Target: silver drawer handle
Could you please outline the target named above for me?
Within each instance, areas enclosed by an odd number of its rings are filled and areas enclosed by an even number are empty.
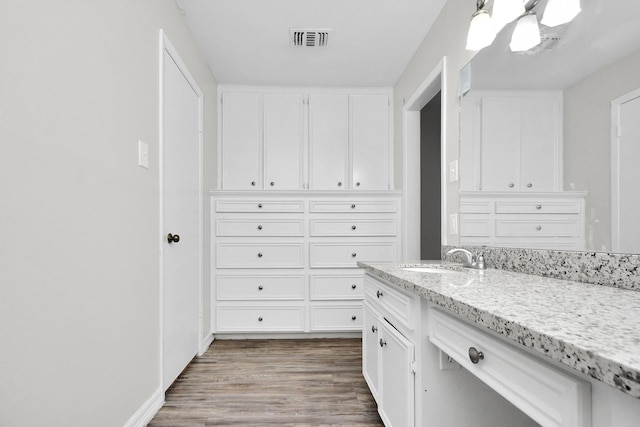
[[[483,352],[479,351],[474,347],[470,347],[468,351],[469,357],[472,363],[475,364],[479,363],[479,361],[484,359],[484,355]]]
[[[263,254],[262,253],[258,253],[257,255],[259,258],[263,257]]]
[[[357,226],[356,228],[356,225],[352,225],[351,229],[354,230],[356,230]]]
[[[542,207],[542,205],[536,205],[536,209],[540,210]]]
[[[256,184],[255,180],[254,182],[253,180],[251,183],[251,186],[255,186]]]
[[[273,182],[274,181],[270,182],[270,186],[274,186],[276,184]]]
[[[355,315],[351,317],[352,321],[355,321],[357,318]]]
[[[356,289],[357,287],[357,285],[356,284],[352,284],[351,287],[352,289]]]
[[[381,347],[385,347],[383,346],[387,345],[386,341],[385,341],[381,338],[379,342],[380,346]]]
[[[536,229],[537,230],[539,231],[542,230],[542,226],[537,226]]]
[[[259,318],[258,316],[258,321],[261,322],[263,321],[263,317],[261,315]]]
[[[262,208],[264,206],[261,204],[262,203],[258,204],[258,208]]]
[[[258,288],[259,291],[262,291],[264,289],[262,285],[259,285]]]
[[[356,254],[355,252],[350,255],[354,258],[357,256],[357,252]]]
[[[355,209],[356,207],[355,203],[354,205],[353,203],[351,206],[352,209]]]
[[[339,187],[342,186],[342,182],[338,182],[337,184]]]
[[[511,188],[515,187],[514,186],[514,183],[510,183],[509,186]]]
[[[532,183],[528,183],[527,186],[529,188],[530,188],[534,185]]]
[[[383,296],[383,292],[379,290],[376,292],[377,298],[379,298]]]
[[[356,182],[356,186],[360,186],[360,182]]]
[[[258,230],[262,230],[263,228],[263,226],[262,225],[258,225],[257,229],[258,227]]]
[[[372,325],[371,329],[372,333],[373,333],[377,332],[378,328],[374,325]]]

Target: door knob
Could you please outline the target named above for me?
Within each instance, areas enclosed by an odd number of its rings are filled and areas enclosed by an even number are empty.
[[[174,234],[170,233],[167,236],[167,240],[169,244],[173,243],[177,243],[180,241],[180,237],[178,234]]]

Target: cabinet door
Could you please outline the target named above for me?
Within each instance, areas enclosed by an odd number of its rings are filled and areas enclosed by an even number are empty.
[[[559,175],[557,166],[560,162],[558,149],[560,132],[559,128],[560,106],[557,98],[525,98],[521,100],[520,163],[520,189],[524,191],[554,191],[558,188]]]
[[[347,174],[349,126],[348,116],[349,112],[348,108],[349,102],[348,95],[310,95],[309,100],[309,140],[310,172],[310,189],[332,190],[347,189],[347,184],[346,180]]]
[[[264,189],[285,190],[291,190],[302,189],[302,149],[303,143],[302,130],[303,126],[302,115],[303,100],[301,95],[295,94],[266,94],[263,102],[264,116]]]
[[[379,341],[380,353],[380,383],[381,406],[379,403],[379,412],[386,427],[414,427],[414,375],[412,369],[412,363],[414,359],[414,346],[392,326],[384,321],[380,321],[379,329],[380,335]]]
[[[362,336],[363,354],[362,358],[363,366],[363,375],[375,399],[379,402],[378,393],[378,366],[379,343],[379,325],[378,318],[367,303],[364,303],[363,310],[363,329]]]
[[[227,189],[256,189],[261,188],[261,100],[259,94],[247,94],[225,93],[223,95],[222,112],[222,188]]]
[[[351,130],[352,180],[351,184],[353,189],[370,190],[385,190],[389,188],[389,99],[388,95],[371,94],[367,95],[351,95]]]
[[[519,187],[519,163],[520,125],[520,99],[505,97],[483,97],[482,102],[481,136],[482,150],[482,191],[517,191]]]

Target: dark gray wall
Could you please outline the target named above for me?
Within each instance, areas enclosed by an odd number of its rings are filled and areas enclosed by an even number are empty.
[[[421,145],[420,149],[421,165],[421,259],[425,260],[432,259],[441,259],[441,135],[441,96],[440,91],[421,111]]]

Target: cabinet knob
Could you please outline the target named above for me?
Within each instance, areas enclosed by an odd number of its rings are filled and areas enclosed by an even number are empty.
[[[174,234],[170,233],[167,236],[167,241],[169,244],[173,243],[177,243],[180,241],[180,237],[178,234]]]
[[[542,205],[536,205],[536,209],[540,210],[542,207]]]
[[[343,186],[342,185],[342,182],[338,182],[337,185],[339,187]]]
[[[372,333],[373,333],[377,332],[378,328],[374,325],[372,325],[371,329]]]
[[[483,352],[479,351],[474,347],[470,347],[468,351],[469,357],[472,363],[476,364],[480,362],[479,361],[484,359],[484,355]]]
[[[258,225],[257,229],[260,230],[264,229],[263,228],[263,226],[262,225]]]
[[[356,186],[360,186],[360,182],[356,182]]]
[[[270,182],[270,186],[274,186],[276,184],[273,182],[274,181]]]
[[[256,184],[255,180],[254,182],[253,180],[251,183],[251,186],[255,186]]]
[[[357,287],[357,285],[356,284],[352,284],[351,287],[352,289],[356,289]]]
[[[513,188],[515,186],[514,183],[510,183],[509,186],[511,188]]]
[[[261,315],[259,318],[258,316],[258,321],[261,322],[263,321],[263,317]]]
[[[356,225],[352,225],[351,229],[354,230],[356,230],[357,226],[356,228]]]
[[[537,230],[539,231],[542,230],[542,226],[537,226],[536,229]]]
[[[379,290],[376,292],[377,298],[379,298],[383,296],[383,292]]]
[[[534,185],[532,183],[528,183],[527,186],[529,188],[530,188]]]
[[[264,206],[261,204],[262,203],[258,204],[258,208],[262,208]]]
[[[259,291],[262,291],[263,290],[263,286],[261,285],[259,285],[258,288]]]
[[[355,252],[350,255],[354,258],[357,256],[357,252],[356,254]]]
[[[257,255],[260,259],[263,255],[262,253],[258,253]]]
[[[352,321],[354,321],[358,318],[354,315],[351,317]]]
[[[355,203],[354,205],[353,203],[351,206],[351,209],[355,209],[356,207]]]
[[[385,347],[383,346],[387,345],[386,341],[385,341],[381,338],[379,342],[380,346],[381,347]]]

